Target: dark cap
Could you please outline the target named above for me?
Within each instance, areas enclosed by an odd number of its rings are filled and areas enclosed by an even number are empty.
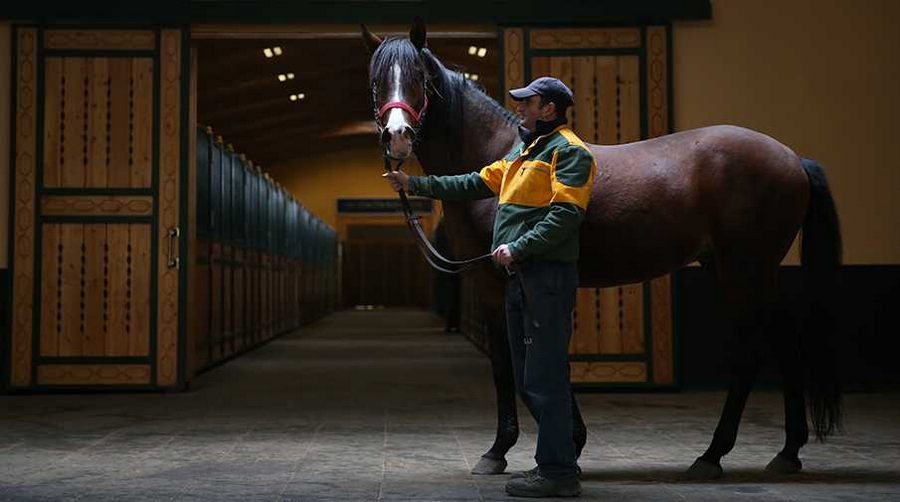
[[[574,100],[572,91],[562,82],[558,79],[553,77],[539,77],[525,87],[511,90],[509,92],[510,96],[516,101],[520,101],[532,96],[538,95],[544,98],[545,100],[554,102],[558,104],[567,106],[572,105]]]

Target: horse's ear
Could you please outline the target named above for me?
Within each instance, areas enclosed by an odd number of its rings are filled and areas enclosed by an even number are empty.
[[[427,48],[421,52],[421,59],[427,72],[431,79],[436,80],[440,80],[443,72],[443,66]]]
[[[371,33],[365,25],[361,24],[360,26],[363,40],[369,53],[370,54],[374,53],[382,42],[382,39],[375,35]]]
[[[426,29],[424,21],[418,16],[414,20],[409,35],[410,40],[416,49],[420,50],[426,46]]]

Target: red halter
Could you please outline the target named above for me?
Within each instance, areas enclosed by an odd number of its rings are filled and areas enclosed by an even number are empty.
[[[428,106],[427,93],[424,97],[424,101],[421,110],[417,111],[412,107],[406,103],[401,101],[391,101],[382,106],[378,111],[376,118],[379,123],[383,122],[383,117],[390,109],[398,108],[408,112],[412,117],[415,127],[419,126]]]

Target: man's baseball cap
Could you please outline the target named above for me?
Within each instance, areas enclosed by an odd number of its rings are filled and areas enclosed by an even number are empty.
[[[525,87],[510,90],[509,93],[514,100],[520,101],[536,95],[542,96],[545,100],[555,102],[562,105],[568,106],[572,105],[574,101],[572,91],[562,82],[558,79],[553,77],[539,77]]]

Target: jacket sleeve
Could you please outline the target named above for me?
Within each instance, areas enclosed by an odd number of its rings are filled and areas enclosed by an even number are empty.
[[[502,177],[506,167],[506,160],[499,160],[483,168],[481,171],[461,175],[445,176],[409,176],[409,190],[410,194],[445,200],[470,200],[494,197],[499,193]]]
[[[589,202],[596,164],[588,149],[575,145],[571,145],[559,149],[554,156],[551,172],[551,202],[548,214],[533,227],[533,228],[508,245],[515,260],[523,260],[535,256],[539,256],[552,249],[577,230],[582,222]]]

